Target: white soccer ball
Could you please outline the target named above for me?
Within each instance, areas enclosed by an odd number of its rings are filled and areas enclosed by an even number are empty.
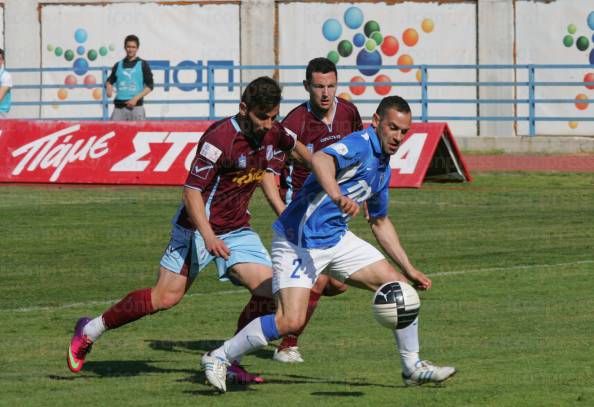
[[[382,285],[376,292],[373,298],[373,313],[376,320],[383,326],[390,329],[401,329],[406,327],[412,323],[418,315],[420,307],[420,299],[415,289],[407,283],[395,281]]]

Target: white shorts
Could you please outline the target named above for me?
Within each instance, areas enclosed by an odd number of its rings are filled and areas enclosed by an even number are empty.
[[[371,244],[361,239],[348,230],[345,235],[338,244],[330,248],[318,249],[311,249],[299,247],[291,243],[284,236],[274,235],[272,242],[273,292],[277,293],[280,289],[293,287],[312,288],[321,271],[343,282],[354,273],[373,263],[384,259],[383,254]]]

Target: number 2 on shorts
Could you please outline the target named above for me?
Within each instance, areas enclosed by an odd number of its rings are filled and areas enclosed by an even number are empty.
[[[298,258],[293,261],[293,265],[295,266],[293,272],[290,277],[294,279],[299,279],[300,277],[300,275],[298,273],[300,267],[302,263],[302,259],[300,258]]]

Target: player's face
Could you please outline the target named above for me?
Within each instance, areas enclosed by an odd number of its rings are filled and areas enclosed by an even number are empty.
[[[412,121],[412,117],[411,113],[403,113],[393,109],[388,109],[383,117],[381,119],[375,112],[372,122],[380,139],[383,151],[387,154],[393,155],[398,149],[409,129]]]
[[[125,49],[128,59],[132,59],[136,58],[137,53],[138,49],[138,46],[135,41],[129,41],[125,43]]]
[[[280,107],[279,105],[268,111],[257,108],[255,108],[248,110],[246,105],[242,102],[240,105],[240,114],[246,119],[244,124],[247,128],[241,130],[250,134],[260,140],[272,127],[278,116]]]
[[[314,109],[322,112],[326,112],[332,109],[337,88],[337,78],[335,73],[333,72],[326,73],[314,72],[310,81],[304,81],[304,85],[310,96],[310,103],[313,105]]]

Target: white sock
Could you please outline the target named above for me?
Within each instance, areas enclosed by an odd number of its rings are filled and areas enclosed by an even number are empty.
[[[106,328],[104,324],[102,316],[101,315],[93,319],[86,324],[83,329],[83,334],[85,335],[95,343],[104,332],[105,332]]]
[[[225,342],[222,346],[212,351],[210,355],[230,361],[236,360],[245,354],[267,345],[269,340],[278,339],[278,334],[275,326],[273,331],[264,332],[267,328],[265,322],[264,325],[262,319],[267,319],[269,323],[271,318],[274,324],[274,315],[268,315],[264,317],[257,318],[252,321],[233,337]]]
[[[418,316],[408,327],[394,331],[394,335],[396,339],[401,361],[403,371],[405,375],[409,375],[414,371],[416,363],[419,361],[419,347],[418,324]]]

